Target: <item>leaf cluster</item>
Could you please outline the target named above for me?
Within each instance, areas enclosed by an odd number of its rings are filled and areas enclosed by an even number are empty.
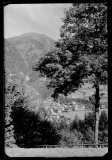
[[[88,82],[93,84],[93,87],[97,83],[102,84],[106,84],[108,76],[108,67],[107,46],[108,48],[107,41],[107,5],[103,3],[73,3],[72,7],[65,11],[65,16],[62,20],[63,24],[60,30],[60,39],[56,43],[56,49],[47,53],[43,58],[41,58],[39,63],[35,67],[34,65],[34,70],[40,71],[41,75],[45,76],[50,79],[48,86],[49,87],[55,88],[53,96],[57,97],[59,93],[61,93],[66,96],[69,93],[73,92],[80,87],[83,83],[83,79],[88,79]]]

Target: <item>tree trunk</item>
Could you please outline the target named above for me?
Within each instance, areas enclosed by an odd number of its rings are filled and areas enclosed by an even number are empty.
[[[95,97],[96,101],[95,106],[95,144],[98,145],[98,137],[99,123],[99,111],[100,101],[99,90],[99,86],[98,82],[95,86],[96,92]]]
[[[54,97],[54,101],[57,101],[58,97],[58,93],[57,89],[55,89],[53,94],[52,95],[53,99]]]

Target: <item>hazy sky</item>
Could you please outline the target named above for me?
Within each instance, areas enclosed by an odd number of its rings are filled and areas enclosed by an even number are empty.
[[[4,34],[5,38],[7,38],[23,34],[23,33],[32,32],[36,32],[42,34],[44,34],[54,39],[54,40],[58,40],[60,32],[60,28],[63,23],[62,22],[61,18],[65,17],[64,16],[64,8],[68,8],[67,9],[72,5],[69,3],[56,3],[58,4],[52,3],[54,4],[12,4],[4,7]]]

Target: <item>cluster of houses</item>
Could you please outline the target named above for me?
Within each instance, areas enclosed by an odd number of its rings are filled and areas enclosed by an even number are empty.
[[[85,106],[82,104],[77,104],[77,103],[73,101],[71,104],[62,104],[58,103],[57,106],[56,105],[53,109],[52,107],[52,113],[55,112],[53,113],[58,114],[64,112],[76,111],[81,110],[85,110]]]
[[[67,112],[71,112],[81,110],[79,111],[85,110],[85,106],[80,104],[75,103],[77,102],[73,102],[70,104],[64,104],[56,103],[58,104],[54,107],[51,107],[50,110],[50,115],[52,116],[49,117],[50,121],[53,121],[53,119],[57,119],[57,121],[60,117],[61,115],[62,117],[63,113]]]
[[[85,106],[82,104],[76,104],[76,102],[72,102],[73,104],[74,110],[85,110]]]
[[[51,116],[52,114],[51,119],[52,121],[54,117],[55,118],[58,120],[62,114],[63,115],[66,117],[66,116],[69,117],[70,117],[70,116],[72,112],[72,116],[78,114],[78,118],[79,116],[82,120],[81,116],[82,117],[82,114],[84,119],[85,115],[86,114],[87,114],[93,110],[89,109],[91,110],[86,109],[85,105],[76,103],[77,102],[71,102],[73,103],[66,105],[68,104],[62,104],[62,105],[58,103],[58,105],[57,106],[53,108],[51,106]],[[108,108],[104,105],[101,105],[100,108],[100,115],[103,110],[103,109],[107,108],[106,109]],[[66,111],[68,114],[68,115],[65,113]],[[73,110],[74,112],[73,114]],[[81,111],[81,115],[80,114]],[[77,112],[78,111],[80,112]]]
[[[100,109],[107,109],[108,108],[108,104],[101,104],[100,107]]]

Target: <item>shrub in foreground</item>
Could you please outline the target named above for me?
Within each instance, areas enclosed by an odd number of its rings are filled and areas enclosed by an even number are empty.
[[[42,120],[38,114],[39,113],[35,113],[29,110],[27,106],[27,101],[26,103],[24,98],[20,99],[16,102],[14,104],[12,114],[13,121],[15,130],[14,130],[16,142],[19,147],[30,148],[34,148],[39,146],[37,145],[53,145],[58,143],[59,136],[58,135],[56,132],[55,128],[53,126],[50,122],[46,120]]]
[[[95,115],[94,113],[90,113],[86,116],[85,120],[79,120],[76,116],[75,118],[72,122],[70,126],[70,129],[71,131],[76,130],[79,132],[81,132],[83,136],[83,143],[94,143],[94,139],[95,123]],[[101,114],[99,121],[99,143],[108,143],[108,117],[106,112],[104,110]]]
[[[103,111],[100,116],[99,127],[99,142],[102,143],[108,143],[108,114],[104,111]]]
[[[69,147],[73,147],[73,145],[80,144],[82,143],[82,139],[83,135],[81,133],[76,130],[75,130],[72,132],[66,129],[62,129],[64,130],[61,130],[60,135],[61,135],[61,139],[59,143],[60,145]]]
[[[5,89],[4,87],[5,91],[5,108],[4,108],[5,110],[4,114],[5,124],[4,122],[5,128],[5,146],[8,147],[12,147],[16,146],[16,141],[14,137],[14,129],[13,120],[11,116],[12,110],[12,106],[14,103],[18,98],[19,97],[23,94],[24,91],[22,89],[19,83],[17,81],[16,84],[13,80],[12,82],[10,78],[9,80],[9,73],[6,72],[5,75]]]

